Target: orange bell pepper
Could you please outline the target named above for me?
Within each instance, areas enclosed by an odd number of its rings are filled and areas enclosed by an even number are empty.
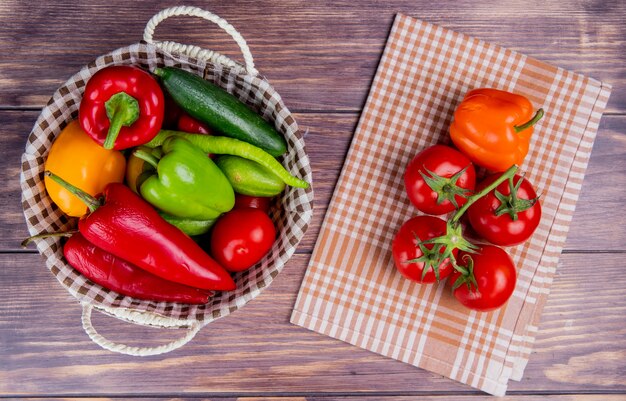
[[[83,130],[77,121],[72,121],[62,131],[51,146],[45,165],[45,169],[65,178],[68,182],[94,196],[100,193],[109,182],[123,182],[125,171],[126,161],[124,156],[120,151],[106,150],[89,137]],[[64,188],[46,176],[45,181],[46,190],[53,201],[63,212],[72,217],[82,217],[88,210],[84,202]]]
[[[529,100],[523,96],[496,89],[483,88],[469,91],[454,113],[454,120],[450,128],[450,133],[453,143],[476,164],[496,172],[504,171],[513,165],[520,165],[528,153],[530,140],[533,132],[533,125],[543,117],[543,110],[539,109],[533,117],[533,107]]]

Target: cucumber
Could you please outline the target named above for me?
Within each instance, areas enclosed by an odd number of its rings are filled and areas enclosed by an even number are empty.
[[[225,175],[231,184],[235,192],[244,195],[264,197],[272,197],[278,195],[285,189],[286,185],[282,179],[261,165],[253,161],[236,156],[225,155],[219,157],[215,162]]]
[[[267,122],[263,118],[234,96],[217,86],[192,73],[173,67],[156,68],[154,73],[161,78],[163,86],[177,104],[190,115],[226,136],[244,141],[259,147],[276,158],[286,152],[287,146],[285,139]]]

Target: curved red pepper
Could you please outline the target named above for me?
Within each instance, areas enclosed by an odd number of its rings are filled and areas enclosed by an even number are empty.
[[[114,149],[119,150],[141,145],[150,141],[158,132],[161,128],[164,116],[164,95],[158,83],[151,74],[139,68],[132,66],[111,66],[100,70],[91,77],[86,86],[84,95],[79,108],[79,121],[84,131],[98,143],[107,149]]]
[[[167,222],[145,201],[121,183],[112,183],[106,186],[102,194],[97,199],[72,186],[54,174],[46,171],[46,175],[67,188],[86,202],[91,211],[79,220],[78,229],[87,240],[96,246],[151,273],[167,280],[202,289],[227,291],[235,288],[235,283],[226,270],[202,250],[200,246],[180,230]]]
[[[205,124],[197,120],[186,113],[182,112],[178,119],[177,124],[177,130],[182,132],[204,134],[211,134],[211,129]]]
[[[208,302],[209,293],[205,291],[166,280],[149,273],[118,257],[97,247],[85,239],[80,233],[75,233],[64,245],[64,256],[68,263],[90,280],[104,287],[122,294],[139,299],[158,301],[177,302],[193,304],[203,304]]]

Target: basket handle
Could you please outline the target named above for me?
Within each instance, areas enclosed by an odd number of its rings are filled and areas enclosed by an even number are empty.
[[[167,344],[155,347],[140,347],[130,346],[110,341],[97,332],[93,326],[91,320],[93,306],[83,302],[82,315],[81,319],[83,328],[92,341],[101,347],[108,350],[119,353],[134,356],[147,356],[163,354],[177,349],[191,341],[202,327],[200,323],[196,322],[190,325],[184,336]]]
[[[258,71],[256,70],[251,52],[245,40],[237,30],[225,20],[218,16],[210,12],[200,8],[189,6],[175,6],[161,11],[152,17],[148,22],[145,28],[143,38],[145,42],[152,44],[164,51],[170,53],[181,53],[191,57],[225,65],[232,68],[242,69],[252,75],[258,75]],[[245,63],[245,67],[229,58],[215,51],[205,49],[192,45],[187,45],[169,41],[153,41],[154,32],[159,23],[172,16],[192,16],[199,17],[216,24],[233,38],[238,45],[243,55]]]

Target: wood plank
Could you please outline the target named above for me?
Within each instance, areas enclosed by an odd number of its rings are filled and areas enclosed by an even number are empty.
[[[380,401],[414,401],[417,399],[413,396],[388,396],[360,394],[352,396],[329,396],[283,397],[240,397],[235,401],[347,401],[368,400],[370,399]],[[559,394],[557,395],[539,396],[529,395],[516,395],[496,398],[499,401],[543,401],[547,400],[558,401],[624,401],[626,396],[622,394],[569,394],[565,395]],[[432,395],[427,396],[420,396],[418,401],[493,401],[495,397],[484,395]],[[182,401],[192,401],[184,398]]]
[[[580,197],[568,237],[566,250],[624,250],[626,241],[626,227],[606,218],[622,207],[623,186],[626,181],[626,136],[624,132],[626,125],[626,116],[605,116],[602,120],[600,131],[596,140]],[[342,114],[325,114],[295,113],[303,132],[307,130],[306,141],[314,176],[315,212],[312,225],[299,248],[299,252],[308,252],[312,250],[342,167],[358,117],[356,113]],[[19,187],[20,156],[23,151],[28,134],[38,115],[36,111],[0,111],[0,118],[4,133],[0,137],[0,147],[2,155],[0,162],[0,181],[7,184],[0,186],[0,199],[4,206],[0,213],[0,223],[3,227],[3,234],[0,240],[0,250],[19,250],[19,244],[27,234],[20,201],[21,191]]]
[[[361,393],[357,395],[334,395],[330,394],[318,395],[286,396],[236,397],[220,397],[212,396],[211,400],[228,401],[359,401],[366,400],[389,401],[415,401],[415,396],[399,396]],[[558,401],[626,401],[626,394],[552,394],[550,395],[516,395],[498,398],[497,401],[543,401],[547,400]],[[483,395],[432,395],[426,396],[420,395],[419,401],[493,401],[494,397]],[[120,398],[65,397],[61,398],[25,398],[19,397],[19,401],[114,401]],[[195,401],[206,400],[206,397],[149,397],[153,401]],[[126,401],[136,401],[142,400],[146,398],[124,397]]]
[[[283,397],[240,397],[235,401],[348,401],[367,400],[371,399],[379,401],[414,401],[417,399],[413,396],[388,396],[360,394],[352,396],[329,396]],[[540,396],[526,395],[516,395],[496,398],[499,401],[545,401],[546,399],[554,401],[624,401],[626,396],[621,394],[569,394],[565,395],[559,394],[557,395],[544,395]],[[434,395],[430,396],[420,396],[418,401],[493,401],[495,397],[484,395]],[[184,399],[180,401],[188,401]]]
[[[46,270],[39,256],[32,254],[0,254],[0,290],[4,300],[0,306],[0,394],[7,396],[46,394],[50,396],[140,394],[144,396],[185,393],[189,396],[208,394],[268,395],[377,392],[392,395],[404,392],[427,395],[438,392],[473,395],[475,390],[442,377],[289,324],[289,316],[308,261],[308,255],[296,255],[266,291],[241,310],[204,328],[190,344],[168,355],[139,358],[128,357],[101,350],[81,331],[79,305],[61,288]],[[539,336],[523,380],[511,383],[509,389],[515,394],[539,391],[543,394],[589,392],[626,392],[623,376],[626,366],[626,299],[623,295],[626,278],[622,273],[623,263],[621,254],[568,254],[563,256],[540,327]],[[95,327],[108,338],[136,345],[157,345],[179,334],[129,325],[98,315],[94,320]],[[599,269],[590,280],[588,264],[579,260],[593,258]]]
[[[349,0],[334,1],[331,8],[326,2],[304,2],[293,0],[279,2],[239,0],[220,3],[194,3],[208,8],[233,24],[248,41],[260,71],[270,79],[292,109],[360,111],[364,102],[395,14],[404,13],[506,47],[549,63],[603,80],[614,86],[608,112],[626,112],[626,69],[623,56],[626,46],[626,4],[619,0],[592,3],[582,0],[541,3],[540,7],[521,0],[478,4],[473,1],[448,0],[435,2],[405,0],[356,2]],[[83,66],[98,56],[140,40],[146,23],[154,13],[173,4],[163,0],[151,2],[151,8],[140,2],[109,0],[105,6],[67,0],[36,2],[5,0],[0,6],[0,106],[42,106],[58,86]],[[164,22],[157,32],[157,38],[180,41],[224,52],[227,56],[240,57],[236,46],[227,35],[200,21],[179,19]]]

